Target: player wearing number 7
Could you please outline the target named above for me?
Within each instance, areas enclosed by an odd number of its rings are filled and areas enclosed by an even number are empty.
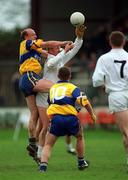
[[[126,153],[127,163],[128,166],[128,53],[123,49],[125,44],[125,37],[123,33],[118,31],[114,31],[110,34],[109,39],[109,43],[111,47],[111,50],[107,53],[103,55],[98,59],[94,73],[92,77],[93,85],[94,87],[101,86],[105,86],[106,93],[108,93],[108,97],[109,107],[110,111],[113,112],[116,118],[116,121],[123,136],[123,140]]]

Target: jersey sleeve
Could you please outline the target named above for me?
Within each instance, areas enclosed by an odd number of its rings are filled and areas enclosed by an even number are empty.
[[[80,105],[84,107],[88,104],[89,104],[89,102],[87,96],[83,95],[85,96],[78,96],[76,102]]]
[[[80,96],[80,89],[76,87],[73,91],[72,93],[72,97],[76,99],[76,98]]]
[[[34,40],[27,40],[26,43],[26,49],[28,50],[32,50],[30,49],[36,50],[41,48],[42,50],[41,45],[43,41],[44,40],[38,39],[36,40],[32,41]]]
[[[26,43],[26,49],[29,50],[30,50],[33,43],[33,41],[31,40],[27,40]]]
[[[95,87],[104,85],[105,74],[104,71],[104,66],[102,57],[100,57],[97,62],[94,72],[92,78],[94,88]]]
[[[75,40],[73,49],[72,49],[66,53],[65,52],[63,49],[59,54],[56,54],[58,55],[54,57],[49,59],[47,63],[47,67],[49,68],[56,67],[59,61],[61,61],[62,66],[63,65],[65,64],[75,56],[81,47],[83,43],[83,40],[81,39],[76,38],[76,40]]]
[[[63,59],[63,66],[65,64],[75,56],[81,47],[83,43],[83,39],[76,38],[75,40],[73,49],[72,49],[66,53],[65,54],[64,58]]]
[[[65,54],[64,50],[55,56],[49,57],[51,56],[49,53],[48,58],[47,64],[46,64],[48,68],[51,68],[56,67],[60,60],[62,63],[63,58]]]

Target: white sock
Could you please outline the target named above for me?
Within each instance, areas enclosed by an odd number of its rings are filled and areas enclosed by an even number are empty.
[[[37,157],[40,158],[41,158],[43,147],[39,145],[38,146]]]
[[[72,143],[68,144],[67,145],[67,149],[70,150],[74,149]]]

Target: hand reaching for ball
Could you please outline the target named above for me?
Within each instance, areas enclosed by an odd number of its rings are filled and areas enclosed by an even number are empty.
[[[75,32],[76,36],[80,39],[83,39],[84,33],[86,29],[87,29],[85,25],[79,25],[81,26],[76,26],[76,28]]]

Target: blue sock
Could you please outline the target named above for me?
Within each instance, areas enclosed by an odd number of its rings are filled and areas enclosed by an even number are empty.
[[[84,161],[84,157],[78,157],[78,164],[79,166],[83,164],[84,164],[85,160]]]
[[[41,162],[40,165],[40,171],[45,172],[47,169],[47,164],[48,166],[47,162]]]

